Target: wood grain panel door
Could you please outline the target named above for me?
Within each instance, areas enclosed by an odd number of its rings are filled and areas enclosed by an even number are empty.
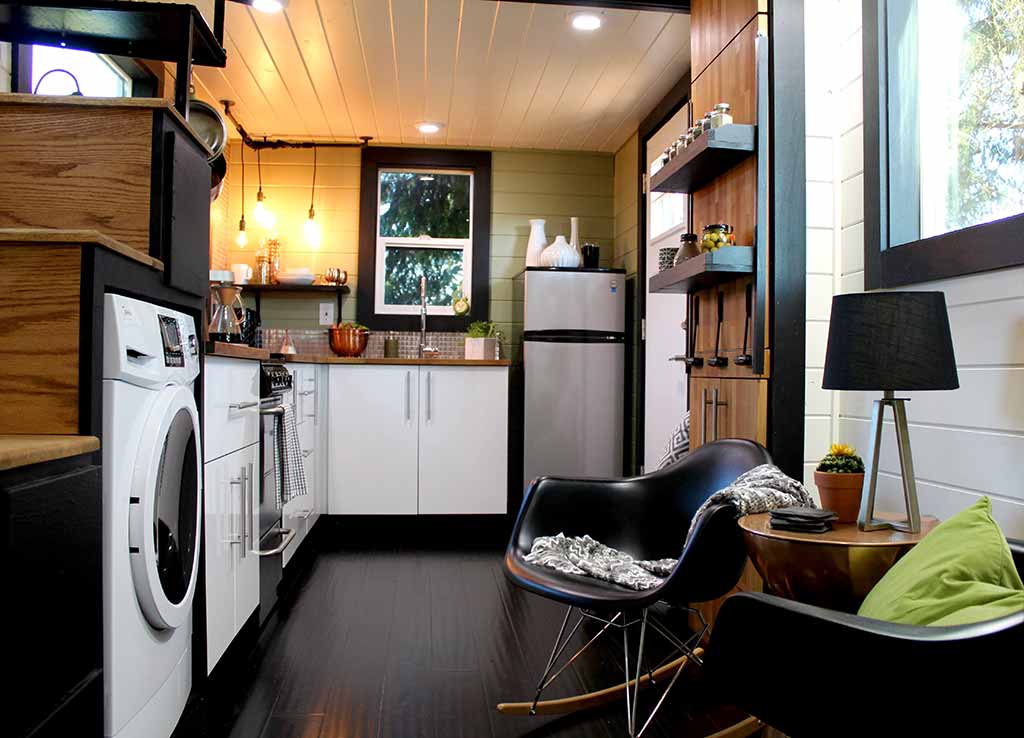
[[[767,433],[766,415],[767,411],[767,380],[723,379],[719,381],[717,395],[712,393],[711,403],[715,405],[712,433],[715,440],[726,438],[746,438],[765,445]]]
[[[712,419],[713,409],[712,400],[720,385],[720,380],[716,378],[696,377],[691,377],[690,384],[690,396],[691,420],[690,445],[691,451],[713,440],[712,429]]]

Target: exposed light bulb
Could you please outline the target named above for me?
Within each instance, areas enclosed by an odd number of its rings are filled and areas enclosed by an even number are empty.
[[[276,222],[276,218],[273,212],[265,205],[264,201],[265,197],[261,189],[257,194],[257,202],[253,212],[253,215],[259,225],[265,229],[269,230],[273,228]]]
[[[571,14],[571,24],[576,30],[585,31],[593,31],[599,29],[603,22],[600,15],[592,12],[579,12]]]
[[[308,218],[304,225],[304,231],[305,239],[312,249],[318,250],[321,243],[321,231],[319,223],[315,219],[314,209],[310,207]]]
[[[235,241],[237,246],[243,248],[247,245],[248,241],[246,230],[246,224],[244,216],[243,214],[239,222],[239,229]]]
[[[417,123],[417,129],[424,134],[434,134],[439,132],[441,128],[441,124],[434,122],[425,122]]]
[[[266,13],[276,13],[281,11],[284,5],[278,0],[252,0],[252,6],[255,10]]]

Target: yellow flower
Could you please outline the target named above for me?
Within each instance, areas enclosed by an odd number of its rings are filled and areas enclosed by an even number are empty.
[[[842,444],[832,444],[829,451],[829,455],[840,456],[856,456],[856,449],[850,445]]]

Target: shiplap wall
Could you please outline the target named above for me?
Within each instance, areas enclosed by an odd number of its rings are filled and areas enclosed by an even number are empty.
[[[11,80],[12,68],[12,60],[11,56],[12,52],[10,44],[5,42],[0,42],[0,92],[10,92],[12,88]]]
[[[522,301],[514,290],[513,278],[524,268],[530,218],[544,218],[549,241],[559,234],[569,235],[569,217],[581,217],[581,240],[598,244],[608,264],[613,254],[613,158],[610,154],[524,151],[493,151],[492,163],[490,314],[513,348],[522,338]],[[319,149],[314,207],[323,232],[322,247],[314,252],[304,245],[303,228],[309,205],[312,168],[312,151],[281,149],[262,153],[263,186],[267,205],[277,214],[277,227],[283,243],[281,267],[308,266],[319,272],[334,265],[348,270],[353,295],[345,301],[344,320],[355,318],[355,288],[358,283],[359,149]],[[245,210],[251,244],[245,249],[238,249],[233,241],[242,207],[240,144],[233,144],[230,151],[229,194],[230,246],[222,265],[240,262],[252,263],[259,238],[264,235],[252,215],[258,183],[255,153],[246,149]],[[318,328],[317,298],[277,295],[263,298],[264,323],[271,327]]]
[[[994,515],[1007,535],[1024,538],[1024,292],[1024,268],[1013,268],[908,287],[915,290],[941,290],[946,294],[961,386],[955,391],[907,393],[912,400],[908,405],[915,470],[922,512],[947,518],[985,495],[992,497]],[[851,81],[838,89],[840,206],[839,292],[863,291],[863,144],[861,24],[861,0],[839,0],[839,12],[835,17],[843,31],[832,66],[840,77]],[[873,393],[841,392],[833,403],[836,438],[865,448]],[[882,506],[899,510],[901,501],[898,461],[891,423],[888,423],[881,458],[880,493]],[[808,336],[809,354],[824,356],[825,338]]]

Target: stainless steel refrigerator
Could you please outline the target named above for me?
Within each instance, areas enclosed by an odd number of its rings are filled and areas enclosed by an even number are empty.
[[[525,306],[523,346],[525,380],[524,483],[543,475],[601,477],[622,476],[623,403],[625,352],[625,269],[565,269],[530,267],[524,273]]]

